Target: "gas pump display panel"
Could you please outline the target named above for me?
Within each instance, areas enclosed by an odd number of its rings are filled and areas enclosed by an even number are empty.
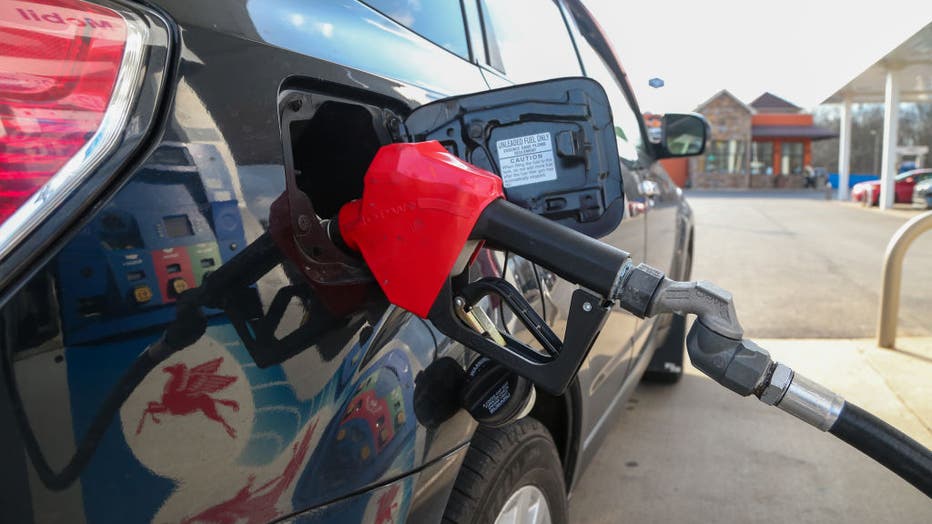
[[[58,256],[56,265],[64,339],[67,345],[84,343],[164,324],[174,318],[173,304],[181,293],[200,284],[208,273],[223,264],[245,246],[244,232],[230,174],[216,162],[198,166],[196,160],[218,154],[214,146],[206,144],[162,146],[153,159]]]

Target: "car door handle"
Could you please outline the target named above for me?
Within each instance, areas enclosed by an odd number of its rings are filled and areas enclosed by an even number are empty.
[[[655,182],[651,180],[641,180],[639,188],[641,193],[649,199],[651,200],[660,194],[659,185]]]

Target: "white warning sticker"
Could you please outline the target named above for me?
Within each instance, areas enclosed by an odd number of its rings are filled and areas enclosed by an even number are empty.
[[[505,188],[515,187],[544,181],[555,180],[557,176],[551,138],[549,133],[535,134],[497,141],[496,144],[503,182]]]

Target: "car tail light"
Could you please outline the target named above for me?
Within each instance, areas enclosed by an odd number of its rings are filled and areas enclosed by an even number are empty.
[[[128,12],[81,0],[4,0],[0,5],[0,259],[19,240],[51,212],[118,144],[137,94],[143,63],[147,26]]]

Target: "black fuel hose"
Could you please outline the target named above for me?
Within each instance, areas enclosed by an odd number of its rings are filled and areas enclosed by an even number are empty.
[[[531,212],[504,199],[499,199],[492,202],[483,210],[472,231],[472,238],[485,240],[489,246],[514,253],[552,271],[568,281],[581,285],[605,297],[613,297],[620,271],[630,258],[629,254],[608,244],[580,233],[570,228]]]
[[[9,397],[13,400],[14,412],[26,450],[42,483],[51,490],[58,491],[68,487],[80,476],[121,407],[146,376],[160,363],[174,353],[194,344],[205,333],[207,320],[200,307],[222,307],[230,289],[253,283],[281,262],[281,255],[270,235],[265,233],[254,242],[218,269],[207,276],[201,286],[184,292],[176,303],[176,318],[167,327],[162,337],[144,350],[132,363],[104,399],[68,463],[58,473],[50,466],[32,429],[14,377],[12,360],[6,362],[5,369]]]
[[[21,430],[24,445],[39,478],[48,489],[55,491],[64,489],[71,485],[81,474],[121,406],[142,380],[159,363],[158,359],[151,358],[148,351],[140,355],[111,390],[101,405],[67,465],[56,473],[48,463],[33,432],[13,378],[8,375],[9,394],[14,401],[14,413]],[[8,371],[13,366],[7,366]]]
[[[843,406],[838,418],[828,431],[889,469],[930,497],[932,497],[932,452],[895,428],[854,404],[846,401]]]
[[[6,365],[8,393],[13,400],[14,410],[26,450],[41,481],[49,489],[55,491],[67,488],[80,476],[121,407],[146,376],[159,364],[172,354],[196,342],[203,334],[206,328],[206,319],[197,305],[183,300],[179,301],[177,318],[166,330],[162,337],[145,349],[131,364],[104,399],[68,463],[57,474],[50,466],[32,429],[12,371],[12,361]]]

